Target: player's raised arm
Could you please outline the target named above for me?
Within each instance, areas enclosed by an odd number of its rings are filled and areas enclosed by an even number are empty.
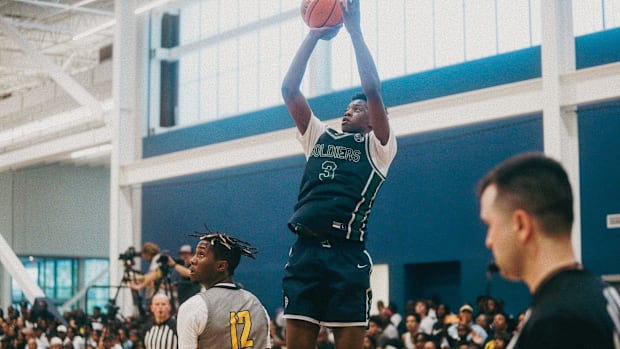
[[[342,5],[344,24],[350,35],[354,49],[362,87],[363,91],[367,98],[368,109],[370,116],[370,124],[375,135],[379,139],[383,145],[387,144],[390,130],[386,110],[381,97],[381,83],[374,60],[364,40],[360,24],[360,0],[343,0]]]
[[[340,27],[334,27],[330,28],[312,29],[303,41],[296,54],[284,78],[281,88],[281,92],[286,106],[297,127],[301,134],[305,134],[312,112],[308,103],[300,88],[302,80],[306,70],[309,59],[317,43],[321,39],[328,40],[334,37],[337,33]]]

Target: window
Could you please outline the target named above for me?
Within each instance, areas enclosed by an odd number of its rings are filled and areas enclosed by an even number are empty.
[[[181,127],[241,114],[281,104],[280,82],[298,47],[308,30],[300,19],[298,1],[284,1],[262,0],[248,2],[224,0],[203,0],[183,3],[180,13],[180,49],[176,58],[180,63],[178,115],[176,125]],[[368,0],[361,3],[362,23],[366,41],[376,61],[381,78],[387,79],[512,51],[541,44],[541,0],[394,0],[389,2]],[[328,44],[331,48],[314,53],[319,63],[329,69],[329,73],[316,72],[328,77],[328,83],[316,83],[312,76],[307,76],[302,85],[305,94],[310,97],[360,85],[355,66],[353,52],[344,28],[339,35]],[[573,2],[574,35],[581,35],[620,26],[620,0],[584,0]],[[153,134],[167,130],[158,126],[157,102],[151,101],[149,128]],[[151,78],[151,97],[157,98],[158,78]],[[159,58],[155,55],[151,67],[156,77]],[[159,35],[153,35],[153,48],[159,48]],[[158,23],[160,14],[155,14],[152,23]],[[315,74],[315,70],[308,69],[308,75]]]
[[[32,280],[35,280],[46,296],[58,306],[63,304],[70,299],[81,289],[94,282],[98,276],[101,280],[95,281],[95,285],[108,285],[108,277],[102,278],[102,275],[106,276],[109,265],[108,259],[85,259],[53,258],[37,257],[31,256],[29,257],[21,257],[20,260],[24,265],[27,273]],[[92,306],[99,305],[103,307],[109,298],[109,290],[106,288],[98,288],[93,291],[87,292],[85,301],[89,306],[88,311],[92,311]],[[12,302],[14,304],[27,300],[16,281],[12,280],[11,286]],[[83,281],[80,281],[80,275],[84,275]],[[84,267],[79,267],[81,262]]]

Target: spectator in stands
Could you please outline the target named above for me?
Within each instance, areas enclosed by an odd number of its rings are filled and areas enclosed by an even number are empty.
[[[483,313],[487,313],[487,302],[490,297],[489,297],[485,295],[478,295],[476,299],[476,304],[475,302],[477,309],[476,316],[479,314]]]
[[[418,332],[420,333],[416,334],[414,344],[415,342],[415,349],[423,349],[426,342],[427,342],[430,340],[430,336],[427,334],[423,332]]]
[[[52,337],[49,342],[50,342],[50,349],[62,349],[63,347],[63,341],[61,338],[57,337]]]
[[[396,337],[398,337],[398,335],[404,331],[404,325],[402,322],[403,319],[401,314],[398,312],[398,308],[395,302],[389,302],[388,307],[392,314],[390,317],[390,322],[396,329],[397,330]]]
[[[385,346],[389,338],[383,334],[383,330],[385,325],[384,322],[384,317],[380,315],[372,315],[369,319],[369,324],[367,329],[366,334],[374,339],[375,343],[377,349],[383,349]]]
[[[496,313],[493,317],[492,323],[490,327],[491,331],[485,343],[485,349],[490,349],[486,348],[486,344],[491,341],[497,338],[501,337],[501,340],[508,341],[510,340],[511,336],[508,331],[508,324],[506,315],[503,313]]]
[[[48,306],[46,301],[42,299],[38,299],[35,306],[29,312],[30,316],[29,320],[33,323],[36,323],[40,318],[47,322],[54,318],[53,314],[48,310]]]
[[[482,345],[485,341],[488,335],[484,329],[478,325],[473,322],[473,307],[468,304],[464,304],[459,310],[459,323],[451,325],[448,329],[448,335],[453,339],[458,341],[462,339],[462,333],[458,333],[459,325],[466,325],[469,331],[467,334],[465,339],[478,345]],[[463,328],[462,326],[459,328]]]
[[[56,337],[60,338],[62,340],[62,344],[64,347],[65,343],[71,343],[71,341],[67,336],[67,327],[63,325],[58,325],[56,328]]]
[[[472,330],[470,324],[463,322],[456,324],[456,335],[451,337],[452,344],[452,348],[459,348],[464,345],[468,347],[473,344],[475,345],[470,334],[472,333]]]
[[[487,314],[488,313],[480,313],[476,316],[475,320],[475,323],[484,329],[487,334],[490,332],[490,327],[489,318]]]
[[[274,349],[280,349],[286,345],[285,339],[284,338],[281,334],[280,328],[276,323],[275,319],[271,319],[270,322],[270,326],[271,348]]]
[[[429,311],[428,302],[424,299],[418,299],[415,303],[415,312],[419,314],[421,319],[420,324],[420,331],[425,333],[429,335],[432,334],[433,327],[436,321],[436,320],[432,318],[428,315]]]
[[[317,342],[316,349],[334,349],[334,343],[330,338],[330,331],[327,327],[323,326],[320,327],[317,337]]]
[[[371,336],[367,334],[364,336],[363,343],[363,349],[376,349],[376,343],[375,339]]]
[[[118,342],[118,336],[113,332],[109,332],[107,328],[106,327],[106,331],[102,332],[102,338],[99,343],[97,349],[122,349],[122,347]]]
[[[426,341],[423,346],[423,349],[437,349],[437,345],[434,341],[430,340],[428,341]]]
[[[85,342],[83,337],[79,335],[79,331],[76,327],[70,326],[68,327],[67,328],[67,338],[71,341],[73,348],[74,349],[85,349]]]
[[[447,330],[448,326],[452,324],[450,318],[454,316],[454,314],[451,314],[449,307],[443,303],[438,303],[436,308],[436,312],[437,320],[433,326],[433,330],[431,336],[432,340],[436,342],[439,348],[446,348],[450,346],[447,336],[448,338]]]
[[[46,322],[44,321],[39,320],[34,326],[33,331],[34,329],[34,337],[36,338],[37,344],[37,348],[40,349],[48,349],[50,346],[49,340],[48,340],[46,332],[47,332]]]
[[[405,320],[405,324],[406,332],[402,333],[401,340],[402,341],[405,349],[414,349],[415,341],[415,336],[419,331],[420,319],[420,315],[416,313],[411,313],[406,315]]]
[[[132,341],[129,338],[127,331],[124,327],[122,327],[117,330],[119,341],[119,342],[123,348],[124,349],[131,349],[133,345]]]
[[[31,336],[27,339],[27,343],[26,348],[29,349],[36,349],[38,348],[36,339],[32,336]]]
[[[486,306],[486,314],[491,318],[499,311],[497,301],[494,299],[490,297],[487,299]]]
[[[92,310],[92,315],[91,313],[88,317],[88,321],[92,324],[93,323],[98,323],[102,324],[105,323],[105,319],[100,306],[94,306]]]

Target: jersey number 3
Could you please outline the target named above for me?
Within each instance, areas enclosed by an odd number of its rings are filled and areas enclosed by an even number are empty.
[[[250,332],[251,328],[251,319],[249,311],[245,311],[233,312],[230,313],[231,349],[252,348],[254,345],[253,340],[249,339]],[[237,328],[237,324],[243,325],[240,338],[238,335]]]
[[[332,161],[327,161],[323,162],[321,167],[322,167],[323,172],[320,173],[318,177],[322,181],[333,180],[335,176],[335,171],[337,167],[336,163]]]

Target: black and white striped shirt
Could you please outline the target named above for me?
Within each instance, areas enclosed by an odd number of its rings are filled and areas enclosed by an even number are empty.
[[[172,318],[168,318],[166,321],[158,324],[154,324],[149,328],[145,334],[144,343],[146,349],[178,349],[178,340],[176,326],[176,322]]]

